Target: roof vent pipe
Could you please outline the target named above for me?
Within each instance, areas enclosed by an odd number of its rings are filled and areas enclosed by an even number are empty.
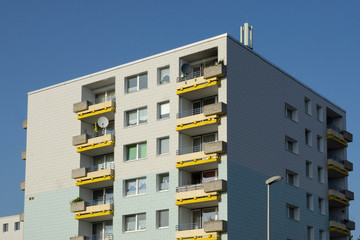
[[[253,49],[253,26],[249,26],[249,24],[248,23],[244,23],[244,26],[241,26],[240,29],[240,42],[244,45],[250,48],[251,49]]]

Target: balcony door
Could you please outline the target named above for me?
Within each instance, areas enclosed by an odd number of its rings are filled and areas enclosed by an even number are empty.
[[[112,152],[111,154],[103,155],[94,157],[94,167],[96,171],[106,169],[113,169],[114,155]]]
[[[200,172],[195,172],[191,173],[191,183],[192,185],[197,184],[206,183],[204,182],[212,181],[217,179],[217,169],[211,169],[213,170],[209,170]]]
[[[93,203],[94,205],[98,205],[102,204],[111,203],[113,199],[113,188],[103,188],[105,189],[95,190],[93,192]]]
[[[217,133],[210,133],[212,134],[208,134],[200,136],[193,137],[193,152],[203,151],[203,144],[211,142],[215,142],[217,139]]]
[[[92,225],[92,240],[93,240],[112,239],[113,227],[113,223],[111,220],[109,221],[94,223]]]
[[[204,223],[210,221],[219,219],[218,218],[218,212],[217,207],[210,207],[212,208],[208,208],[198,209],[192,210],[192,224],[194,229],[199,229],[204,227]]]
[[[211,97],[210,97],[198,100],[192,102],[193,112],[194,115],[197,114],[201,113],[201,108],[207,105],[213,104],[217,102],[217,96],[213,96]]]

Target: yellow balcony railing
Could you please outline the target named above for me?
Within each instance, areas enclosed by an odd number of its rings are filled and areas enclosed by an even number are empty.
[[[334,207],[349,206],[349,199],[346,198],[345,194],[342,193],[338,191],[333,189],[329,189],[328,191],[328,195],[329,205],[330,207]]]
[[[350,231],[346,226],[346,225],[340,222],[334,220],[330,220],[329,223],[329,225],[330,235],[335,237],[350,236]]]
[[[90,105],[88,101],[79,102],[74,104],[73,111],[74,112],[78,115],[77,119],[81,120],[85,120],[91,123],[93,123],[100,114],[105,116],[112,120],[114,117],[115,107],[115,103],[113,100],[109,100],[103,102],[91,105]],[[96,118],[93,117],[95,116]]]
[[[114,170],[112,169],[104,169],[96,171],[89,172],[88,173],[86,168],[82,168],[78,169],[74,169],[72,172],[72,178],[76,180],[76,186],[84,186],[91,189],[108,187],[113,185],[114,177]]]
[[[348,171],[344,166],[344,164],[340,163],[341,162],[335,160],[331,158],[328,158],[328,165],[327,163],[328,169],[328,174],[330,178],[333,177],[349,176]]]
[[[114,211],[113,210],[113,204],[107,203],[106,204],[102,204],[93,206],[86,206],[86,209],[83,211],[76,212],[75,217],[75,219],[80,220],[84,220],[93,222],[96,221],[100,221],[111,220]]]
[[[111,134],[108,134],[101,136],[90,138],[88,138],[86,134],[84,134],[77,136],[73,137],[73,145],[77,147],[77,152],[80,153],[84,153],[92,156],[104,154],[114,151],[113,150],[115,142],[115,137],[112,131]]]

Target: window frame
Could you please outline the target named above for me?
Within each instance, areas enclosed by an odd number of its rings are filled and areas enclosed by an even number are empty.
[[[162,192],[169,191],[170,187],[169,184],[170,186],[170,176],[169,172],[167,172],[165,173],[157,174],[157,190],[158,192]],[[161,189],[161,183],[163,183],[162,181],[162,177],[165,177],[166,175],[169,179],[168,181],[169,185],[168,183],[168,188],[166,189]]]
[[[144,142],[141,142],[130,144],[124,146],[125,148],[125,158],[124,156],[125,161],[123,162],[129,162],[139,160],[147,159],[147,141],[142,141]],[[129,159],[129,147],[133,146],[135,145],[136,147],[136,158],[134,159]],[[141,145],[142,144],[146,144],[146,156],[142,158],[139,158],[139,152],[140,150],[139,145]]]
[[[318,200],[318,205],[319,213],[323,215],[327,214],[326,213],[325,200],[325,199],[319,197]]]
[[[20,229],[20,222],[14,222],[14,231],[19,231]]]
[[[318,182],[324,184],[325,182],[325,171],[323,167],[319,166],[318,167],[317,171],[318,173]]]
[[[143,72],[141,73],[127,77],[125,79],[125,93],[127,94],[137,92],[141,90],[148,89],[148,72]],[[129,91],[129,80],[136,78],[136,90],[132,91]],[[140,77],[146,75],[147,79],[146,80],[146,87],[142,88],[140,88]]]
[[[3,223],[3,231],[2,232],[4,233],[9,231],[9,223]]]
[[[311,147],[312,147],[312,134],[311,130],[307,129],[305,129],[305,145]]]
[[[298,141],[288,136],[285,136],[285,148],[287,151],[298,155],[299,151]],[[291,149],[288,147],[290,146],[289,143],[291,143]]]
[[[306,166],[305,164],[306,168],[305,170],[306,176],[307,177],[311,179],[313,179],[313,163],[309,161],[306,161]],[[308,173],[307,169],[309,169],[309,174],[306,173]]]
[[[156,228],[159,229],[168,229],[170,226],[169,209],[165,209],[161,210],[157,210],[156,213]],[[161,217],[160,213],[162,212],[167,212],[168,215],[168,219],[167,226],[160,226],[161,219],[160,215]]]
[[[123,230],[125,230],[122,232],[126,233],[135,232],[146,231],[146,212],[142,213],[138,213],[134,214],[124,215],[124,226]],[[135,216],[135,230],[126,230],[127,220],[130,217],[132,217]],[[138,229],[139,219],[139,215],[145,215],[145,228],[143,229]]]
[[[324,138],[322,136],[318,135],[317,136],[317,151],[323,153],[324,153]]]
[[[164,155],[168,155],[170,152],[170,140],[169,136],[165,136],[167,137],[162,137],[157,139],[157,155],[159,156]],[[164,140],[168,139],[166,140],[168,140],[168,147],[167,145],[168,151],[163,153],[162,152],[161,141]]]
[[[292,171],[288,170],[286,170],[286,183],[291,186],[298,187],[299,187],[299,175],[296,173]],[[291,184],[290,180],[292,177],[292,182]],[[290,177],[291,175],[291,178]]]
[[[305,113],[306,114],[310,116],[312,115],[312,103],[310,99],[306,97],[305,97],[304,101],[304,105]]]
[[[146,194],[147,187],[146,182],[146,177],[138,177],[140,178],[136,178],[124,180],[124,197],[130,197],[144,195]],[[129,182],[130,181],[135,181],[135,194],[128,195],[127,187],[125,186],[127,186],[127,182]],[[139,193],[139,181],[141,180],[145,180],[145,192],[143,193]]]
[[[158,114],[157,115],[157,119],[159,120],[166,119],[170,118],[170,101],[168,100],[166,101],[165,101],[157,103],[158,106],[157,107]],[[168,116],[162,117],[161,110],[161,106],[165,104],[168,104],[169,106],[169,111]]]
[[[324,120],[324,116],[322,115],[324,115],[323,111],[323,107],[319,105],[316,105],[316,120],[321,121],[319,122],[323,122]]]
[[[286,118],[295,122],[298,122],[298,112],[297,108],[294,107],[287,103],[285,103],[285,116]],[[291,112],[291,116],[287,113]]]
[[[295,206],[291,204],[286,204],[287,214],[287,218],[291,220],[298,221],[300,221],[300,211],[299,207]],[[291,210],[293,211],[293,218],[291,215],[290,209]]]
[[[312,211],[314,211],[314,199],[313,194],[309,193],[306,193],[306,204],[307,210]]]
[[[157,70],[158,75],[157,80],[158,78],[157,84],[160,85],[165,85],[170,83],[171,82],[170,73],[170,65],[169,65],[162,67],[158,68],[158,72]],[[169,73],[168,72],[169,81],[167,82],[162,83],[161,80],[161,71],[165,70],[168,69]]]
[[[126,111],[125,112],[125,127],[129,127],[136,126],[140,125],[145,124],[148,122],[148,117],[147,106],[146,106]],[[129,114],[129,113],[134,112],[136,111],[136,124],[130,124],[129,119],[130,121]],[[142,122],[140,122],[140,111],[142,110],[146,110],[146,121]]]

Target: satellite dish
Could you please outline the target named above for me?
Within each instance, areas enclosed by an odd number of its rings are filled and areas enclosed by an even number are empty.
[[[109,120],[105,117],[103,116],[99,118],[97,122],[98,125],[102,128],[106,128],[108,126],[109,122]]]
[[[181,66],[181,71],[185,74],[190,74],[191,72],[191,66],[188,64],[186,63]]]

